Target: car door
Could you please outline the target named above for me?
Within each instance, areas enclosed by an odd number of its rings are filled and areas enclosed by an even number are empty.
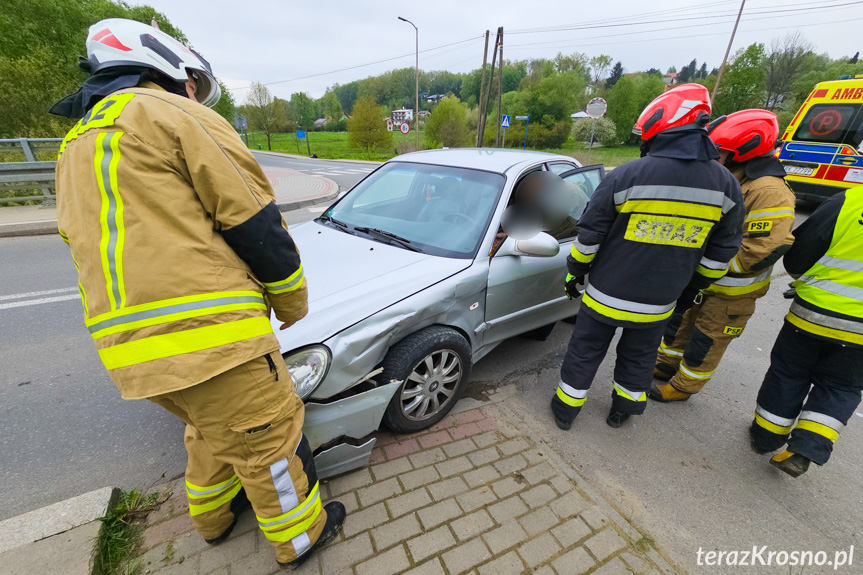
[[[554,257],[543,257],[520,255],[495,255],[490,263],[486,305],[486,330],[484,336],[484,343],[496,342],[532,330],[577,313],[578,303],[567,300],[562,286],[566,273],[566,259],[574,238],[574,226],[563,225],[557,230],[550,230],[560,244],[560,252]],[[573,196],[573,202],[570,216],[576,221],[586,207],[587,201],[604,175],[603,165],[581,167],[565,162],[556,162],[548,165],[548,169],[557,173],[566,181]],[[532,171],[528,170],[519,175],[519,180]]]

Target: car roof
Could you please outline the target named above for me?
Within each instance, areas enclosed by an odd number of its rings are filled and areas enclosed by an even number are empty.
[[[546,161],[567,161],[580,165],[573,157],[541,152],[519,150],[484,148],[456,148],[454,149],[441,149],[420,151],[406,154],[393,158],[388,162],[412,162],[484,170],[503,174],[512,169],[523,165]]]

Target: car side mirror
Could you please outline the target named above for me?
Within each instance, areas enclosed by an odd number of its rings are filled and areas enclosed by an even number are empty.
[[[549,257],[556,256],[560,250],[560,246],[557,240],[550,235],[544,232],[540,232],[532,238],[520,240],[508,237],[501,246],[497,253],[498,256],[504,256],[508,255],[515,256]]]

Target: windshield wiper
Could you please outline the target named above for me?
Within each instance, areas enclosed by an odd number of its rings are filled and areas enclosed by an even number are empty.
[[[328,222],[332,224],[342,230],[350,233],[350,226],[347,224],[329,216],[330,215],[323,214],[316,219],[323,222]]]
[[[414,245],[413,245],[411,241],[395,234],[380,229],[364,227],[353,227],[357,231],[362,232],[374,237],[380,241],[391,244],[396,244],[411,251],[423,253],[421,249]]]

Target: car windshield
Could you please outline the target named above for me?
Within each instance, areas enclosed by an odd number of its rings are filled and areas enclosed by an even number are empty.
[[[863,117],[860,113],[861,104],[847,104],[833,103],[813,105],[802,120],[793,138],[800,141],[849,144],[857,148],[863,141]]]
[[[323,219],[339,225],[349,233],[366,234],[377,240],[437,256],[466,259],[474,256],[487,228],[505,181],[502,175],[478,170],[404,162],[389,162],[360,183],[338,203],[324,214]]]

